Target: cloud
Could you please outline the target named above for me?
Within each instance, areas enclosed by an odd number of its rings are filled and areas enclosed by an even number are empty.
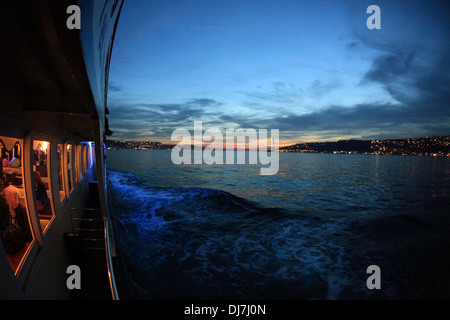
[[[201,108],[212,107],[217,108],[215,107],[219,107],[224,104],[213,99],[205,98],[198,98],[196,99],[192,99],[186,103],[188,104],[186,105],[201,107]]]
[[[368,49],[379,54],[373,58],[371,66],[364,74],[360,82],[360,87],[377,85],[390,95],[394,102],[387,104],[377,105],[377,103],[357,105],[348,110],[342,110],[338,108],[331,108],[326,112],[333,117],[340,115],[340,120],[349,122],[351,114],[360,125],[383,134],[383,130],[391,131],[393,135],[401,133],[406,136],[441,134],[450,134],[450,49],[448,45],[438,42],[425,46],[424,41],[410,42],[388,42],[384,36],[379,38],[366,34],[354,32],[356,40],[351,46],[347,44],[347,49],[354,50]],[[348,127],[352,127],[351,122]]]
[[[363,82],[372,82],[381,85],[390,95],[395,100],[400,104],[402,104],[409,114],[416,114],[422,118],[417,118],[418,124],[427,122],[428,121],[449,120],[450,112],[450,65],[449,52],[445,55],[434,58],[430,57],[427,59],[416,57],[416,53],[405,54],[401,53],[381,56],[375,59],[370,70],[364,75]]]
[[[332,91],[336,89],[341,85],[336,81],[329,82],[327,83],[321,80],[315,80],[311,86],[309,87],[309,91],[312,96],[317,99],[320,99],[324,96],[328,94]]]
[[[281,138],[293,141],[300,140],[304,137],[338,138],[342,137],[369,138],[389,138],[439,134],[445,135],[450,133],[450,78],[450,60],[446,55],[424,62],[419,50],[402,50],[384,45],[386,50],[373,59],[371,66],[361,77],[360,86],[380,85],[393,99],[392,103],[382,103],[377,101],[360,103],[352,106],[330,105],[320,109],[297,114],[301,108],[273,108],[272,102],[294,103],[293,96],[298,102],[304,93],[292,84],[279,82],[273,83],[268,92],[247,92],[245,96],[253,105],[254,113],[249,113],[242,108],[231,113],[226,104],[210,98],[193,98],[181,103],[148,103],[114,102],[111,107],[110,125],[117,138],[132,137],[146,139],[153,137],[168,139],[175,128],[192,128],[194,120],[204,121],[204,128],[229,126],[260,129],[280,129]],[[326,82],[317,78],[306,91],[310,95],[315,95],[317,99],[338,88],[339,82]]]
[[[427,56],[425,51],[418,46],[412,46],[400,47],[396,44],[390,45],[386,42],[380,43],[373,40],[362,41],[360,36],[359,46],[367,46],[371,49],[376,48],[379,53],[373,60],[369,69],[363,74],[359,86],[368,86],[378,85],[392,97],[394,101],[387,103],[382,103],[375,101],[356,104],[352,106],[330,105],[319,110],[301,114],[292,113],[281,115],[262,121],[249,123],[251,119],[247,119],[247,124],[269,128],[278,128],[282,132],[289,132],[293,137],[296,132],[298,137],[315,135],[340,137],[347,136],[379,138],[396,137],[406,137],[437,134],[444,135],[450,135],[450,52],[433,56]],[[319,97],[326,94],[338,87],[339,83],[326,83],[317,79],[309,88],[307,92],[314,93]]]
[[[365,30],[353,33],[344,45],[350,58],[362,58],[365,62],[354,66],[356,71],[350,72],[349,78],[357,74],[356,80],[358,92],[367,89],[367,96],[363,91],[363,99],[351,106],[328,101],[340,95],[339,90],[347,89],[349,83],[318,74],[314,75],[306,80],[300,75],[298,80],[294,77],[288,77],[289,81],[273,81],[266,84],[261,84],[253,90],[244,87],[235,92],[234,105],[206,97],[195,97],[180,103],[139,103],[115,99],[110,101],[110,126],[118,137],[141,137],[148,139],[159,137],[170,139],[171,133],[177,128],[191,128],[195,120],[202,120],[205,127],[238,126],[242,128],[251,128],[280,129],[280,135],[287,139],[300,139],[305,136],[310,137],[333,138],[346,136],[372,138],[404,137],[439,134],[450,134],[450,52],[447,39],[435,34],[432,41],[410,37],[404,40],[395,38],[395,33],[390,36],[375,36],[375,33]],[[370,95],[380,89],[388,94],[392,99]],[[121,87],[110,83],[110,91],[115,92],[124,91]],[[406,28],[400,34],[409,36],[410,29]],[[436,22],[435,29],[447,30]],[[352,95],[351,89],[343,94]],[[360,71],[362,64],[367,68]],[[369,67],[364,63],[369,59]],[[435,40],[441,38],[441,43]],[[322,107],[318,109],[319,102]]]
[[[353,41],[349,43],[346,46],[347,49],[350,50],[354,49],[358,47],[358,43],[357,41]]]
[[[291,104],[297,102],[301,100],[305,93],[302,88],[297,86],[290,82],[276,81],[272,82],[268,88],[258,87],[259,90],[251,91],[238,91],[238,93],[242,94],[248,99],[252,102],[257,104],[257,105],[274,103],[279,104]]]
[[[109,83],[108,88],[109,91],[112,92],[120,92],[124,90],[124,88],[122,86],[114,84],[115,83]]]
[[[197,120],[211,121],[218,117],[223,113],[219,109],[222,103],[212,99],[202,98],[190,99],[184,103],[161,103],[159,104],[139,103],[123,101],[119,102],[115,101],[111,103],[110,108],[109,124],[114,133],[112,139],[123,139],[143,137],[147,139],[151,136],[161,138],[170,139],[171,133],[177,128],[189,128],[193,126],[193,122]],[[211,112],[217,110],[217,114]]]
[[[371,69],[364,75],[363,81],[367,81],[378,82],[384,84],[390,81],[396,81],[402,76],[408,75],[411,71],[412,62],[414,57],[414,52],[408,54],[401,54],[403,53],[384,55],[379,57],[374,60]]]

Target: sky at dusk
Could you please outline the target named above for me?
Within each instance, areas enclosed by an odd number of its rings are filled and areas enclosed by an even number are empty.
[[[192,130],[194,121],[203,121],[203,129],[216,128],[223,130],[237,128],[280,129],[280,145],[309,141],[335,141],[341,139],[401,138],[450,134],[450,5],[448,1],[330,1],[314,0],[295,1],[237,0],[171,1],[127,0],[124,4],[115,39],[110,70],[108,102],[110,126],[114,140],[148,140],[169,143],[172,132],[179,127]],[[367,7],[374,4],[381,8],[381,30],[370,30],[366,27]]]

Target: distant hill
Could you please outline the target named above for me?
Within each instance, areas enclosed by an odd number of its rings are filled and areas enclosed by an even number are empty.
[[[443,156],[450,156],[450,136],[434,136],[430,137],[426,137],[402,139],[387,139],[365,140],[342,140],[335,142],[314,142],[297,144],[280,148],[280,151],[289,152],[306,152],[329,153],[362,153],[396,155],[420,155]]]
[[[335,142],[316,142],[296,144],[296,145],[285,147],[279,148],[287,151],[320,152],[333,152],[337,151],[348,152],[353,151],[351,152],[366,153],[371,152],[371,140],[342,140]]]

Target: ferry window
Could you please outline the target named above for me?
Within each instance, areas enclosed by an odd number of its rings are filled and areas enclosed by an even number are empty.
[[[83,157],[84,151],[84,146],[82,143],[79,147],[79,153],[78,157],[79,161],[79,177],[80,181],[81,181],[84,175],[85,170],[84,159],[84,155]]]
[[[2,245],[12,269],[16,273],[30,245],[34,238],[30,225],[29,215],[26,203],[23,181],[23,174],[21,158],[22,154],[21,144],[24,142],[20,139],[0,136],[0,140],[2,161],[0,167],[0,236]]]
[[[83,150],[83,145],[79,145],[77,148],[77,152],[78,170],[78,178],[79,182],[80,182],[83,176],[83,156],[82,158]]]
[[[77,173],[78,178],[78,182],[81,182],[83,175],[83,166],[82,149],[82,145],[79,145],[77,148],[77,161],[78,165],[77,170],[78,168],[78,175]]]
[[[59,188],[60,200],[62,203],[65,198],[65,188],[63,176],[63,160],[62,156],[63,146],[62,144],[58,144],[57,147],[57,158],[58,166]]]
[[[80,159],[79,152],[79,146],[77,145],[75,146],[74,147],[74,156],[73,167],[74,179],[74,183],[78,184],[80,182],[79,169],[79,157]]]
[[[82,173],[83,177],[85,175],[87,170],[86,165],[87,165],[86,162],[86,146],[84,145],[82,145],[81,152],[81,157],[82,169]]]
[[[86,169],[86,173],[88,169],[90,169],[89,155],[90,149],[87,145],[85,148],[85,157]]]
[[[67,176],[69,188],[69,192],[71,192],[72,191],[74,186],[73,179],[73,170],[72,172],[73,166],[73,153],[72,155],[73,146],[70,144],[68,144],[67,147],[67,158],[66,156],[67,162]]]
[[[94,149],[94,144],[91,144],[89,150],[90,148],[90,158],[89,156],[90,166],[92,166],[96,161],[96,157]]]
[[[51,183],[50,179],[51,175],[48,161],[49,159],[48,154],[50,143],[45,141],[35,141],[33,143],[33,172],[34,190],[36,202],[36,206],[42,230],[45,231],[54,214],[52,210],[52,200],[50,184]]]

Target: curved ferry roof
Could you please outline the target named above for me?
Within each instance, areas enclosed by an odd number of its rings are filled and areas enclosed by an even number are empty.
[[[0,61],[2,72],[0,78],[0,110],[3,121],[14,121],[20,128],[31,129],[38,125],[40,131],[45,131],[69,139],[92,140],[94,134],[91,119],[99,119],[101,127],[104,127],[105,120],[108,70],[114,34],[123,1],[94,1],[90,0],[78,1],[81,12],[81,30],[68,28],[66,23],[70,15],[66,10],[74,1],[60,0],[46,0],[42,1],[10,1],[7,5],[3,5],[0,15],[1,23],[0,34],[2,46],[0,53]]]

